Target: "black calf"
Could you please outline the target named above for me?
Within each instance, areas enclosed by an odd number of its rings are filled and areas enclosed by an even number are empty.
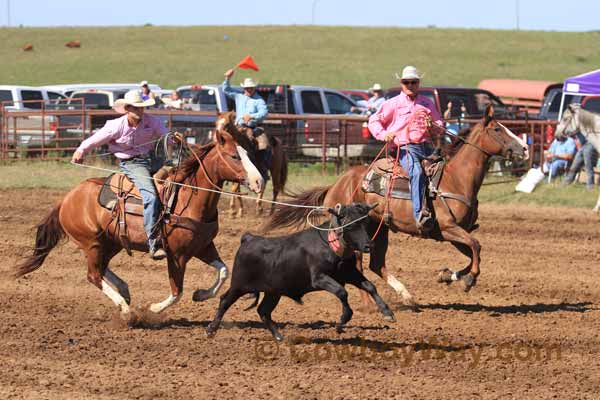
[[[339,206],[328,211],[332,214],[331,224],[324,224],[320,227],[340,228],[333,231],[325,231],[310,229],[282,237],[268,238],[246,234],[242,236],[240,248],[236,254],[230,289],[221,296],[218,312],[206,332],[210,337],[215,334],[226,311],[243,295],[253,292],[258,298],[259,292],[264,292],[264,297],[257,310],[261,319],[277,340],[282,340],[283,336],[277,330],[271,318],[271,314],[282,296],[287,296],[300,303],[303,295],[311,291],[324,290],[333,294],[341,301],[343,309],[337,331],[342,332],[343,327],[351,318],[353,313],[347,301],[348,294],[344,286],[347,282],[368,292],[375,301],[379,309],[387,319],[394,321],[393,313],[378,294],[374,285],[357,270],[355,251],[370,252],[370,239],[366,229],[368,221],[365,217],[373,207],[363,204],[354,204],[347,206]],[[343,225],[353,221],[357,221],[345,227]]]

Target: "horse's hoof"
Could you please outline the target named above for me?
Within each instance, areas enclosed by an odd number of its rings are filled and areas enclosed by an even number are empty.
[[[466,274],[462,279],[463,284],[463,288],[465,292],[469,292],[472,287],[476,285],[476,279],[473,275],[469,274]]]
[[[214,337],[216,333],[216,329],[214,329],[209,326],[206,330],[205,333],[207,338],[212,338]]]
[[[283,335],[279,334],[281,333],[277,333],[273,335],[274,339],[278,342],[282,342],[284,339]]]
[[[120,315],[121,320],[127,323],[129,323],[133,320],[133,316],[131,312],[129,311],[125,311],[127,312],[120,312],[119,317]]]
[[[401,294],[403,304],[408,307],[416,307],[416,302],[411,294],[407,292],[403,292],[402,295]]]
[[[392,314],[388,314],[390,315],[384,315],[384,320],[391,322],[396,322],[395,316]]]
[[[204,289],[199,289],[195,291],[194,292],[192,298],[193,302],[201,302],[213,297],[212,293],[208,290]]]
[[[338,334],[342,334],[344,331],[344,325],[340,324],[337,324],[336,327],[336,331]]]
[[[453,272],[453,271],[447,268],[441,269],[438,275],[438,282],[441,283],[445,283],[448,285],[452,283],[453,282],[452,277],[454,273]]]

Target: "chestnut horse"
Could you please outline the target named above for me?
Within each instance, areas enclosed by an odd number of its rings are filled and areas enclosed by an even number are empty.
[[[473,127],[468,137],[456,152],[445,164],[439,187],[439,193],[432,202],[432,209],[436,218],[436,227],[427,237],[439,241],[449,241],[463,254],[470,258],[469,264],[457,272],[447,269],[441,271],[438,277],[439,282],[451,283],[461,279],[466,292],[473,287],[480,272],[480,243],[469,233],[474,229],[477,216],[477,195],[487,171],[487,161],[494,155],[506,157],[519,156],[528,157],[526,144],[503,125],[493,119],[493,107],[488,107],[484,119]],[[360,186],[368,168],[364,166],[358,166],[350,169],[331,186],[323,188],[317,188],[300,194],[292,203],[300,205],[321,205],[331,207],[338,203],[347,204],[354,202],[379,203],[378,207],[371,211],[371,222],[370,231],[373,236],[378,229],[371,252],[369,268],[391,285],[407,304],[412,303],[412,297],[403,284],[387,271],[385,257],[388,245],[388,231],[405,233],[415,236],[422,236],[415,224],[410,200],[396,199],[387,199],[387,213],[391,216],[385,225],[380,223],[385,211],[385,204],[378,195],[354,189]],[[311,210],[304,208],[282,208],[276,210],[265,229],[301,224],[307,217]]]
[[[282,143],[279,138],[273,137],[271,142],[272,156],[272,162],[268,169],[270,173],[273,189],[273,202],[277,201],[278,193],[285,193],[285,185],[287,181],[288,171],[288,159]],[[232,217],[243,218],[243,201],[241,197],[232,197],[230,201],[230,213]],[[256,210],[258,214],[262,214],[263,208],[262,199],[267,185],[265,184],[258,196],[256,202]],[[239,183],[232,184],[232,192],[239,192],[240,187]],[[275,203],[271,203],[270,214],[273,214]],[[262,162],[261,160],[255,160],[256,164]],[[237,213],[236,210],[236,202],[237,204]]]
[[[209,290],[199,289],[193,293],[194,302],[215,296],[228,275],[228,269],[221,259],[213,241],[218,231],[218,213],[217,206],[220,196],[219,189],[225,180],[247,182],[252,191],[259,193],[264,183],[259,172],[249,159],[246,151],[239,143],[246,143],[238,131],[227,131],[223,128],[233,119],[231,114],[226,113],[219,116],[216,127],[215,141],[204,146],[189,146],[193,154],[178,167],[171,172],[168,179],[181,184],[169,223],[165,223],[163,232],[166,244],[168,271],[171,292],[165,300],[150,306],[152,312],[158,313],[175,304],[182,296],[184,276],[187,263],[193,256],[217,269],[217,280]],[[97,200],[105,178],[96,178],[86,180],[71,190],[37,227],[36,245],[33,254],[16,267],[16,276],[20,277],[41,267],[49,252],[66,236],[76,244],[86,255],[88,267],[87,278],[119,307],[122,315],[127,318],[130,310],[130,297],[128,285],[108,268],[109,261],[123,249],[117,220],[112,218],[110,211],[101,207]],[[131,249],[148,252],[147,241],[141,216],[127,215],[129,238]],[[213,191],[201,190],[197,188],[205,188]]]

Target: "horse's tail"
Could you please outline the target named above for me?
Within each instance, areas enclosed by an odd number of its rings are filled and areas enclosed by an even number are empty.
[[[311,206],[318,206],[322,205],[325,197],[331,186],[312,189],[294,196],[294,199],[288,202],[291,206],[283,205],[277,206],[263,230],[266,231],[282,227],[298,227],[305,223],[307,217],[312,210]]]
[[[291,194],[287,192],[286,193],[285,187],[288,177],[288,161],[286,153],[284,152],[282,156],[282,165],[280,173],[280,184],[281,192],[286,195],[290,196]]]
[[[33,254],[25,258],[25,260],[16,266],[15,277],[17,278],[32,272],[41,267],[45,259],[53,248],[65,237],[65,233],[59,221],[59,215],[61,204],[58,204],[37,226],[36,242]]]

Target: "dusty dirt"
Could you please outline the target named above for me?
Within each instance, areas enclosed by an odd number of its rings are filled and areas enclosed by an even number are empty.
[[[379,314],[361,312],[358,292],[350,287],[350,302],[356,312],[346,331],[338,336],[332,323],[339,318],[340,304],[326,292],[306,295],[304,307],[284,298],[273,315],[288,341],[277,347],[254,311],[242,311],[248,300],[235,304],[225,317],[225,325],[212,340],[205,337],[204,329],[215,313],[218,298],[195,304],[190,300],[193,289],[211,285],[214,271],[196,260],[188,268],[184,299],[160,318],[132,329],[121,322],[112,303],[87,281],[84,257],[72,243],[65,243],[53,251],[42,268],[17,282],[7,277],[19,257],[29,252],[34,240],[33,227],[63,194],[57,191],[5,191],[0,194],[1,315],[0,330],[0,399],[18,399],[307,398],[371,398],[600,399],[600,257],[598,241],[599,217],[587,210],[542,208],[523,206],[481,205],[479,230],[476,234],[482,245],[482,272],[477,286],[468,294],[457,285],[438,285],[435,271],[444,266],[460,268],[467,260],[449,245],[394,234],[388,259],[391,271],[405,283],[420,305],[419,312],[404,310],[392,289],[372,274],[368,275],[395,311],[397,323],[385,322]],[[134,308],[164,299],[168,293],[166,266],[139,253],[130,258],[123,253],[113,259],[112,268],[130,284]],[[221,215],[222,229],[215,243],[230,267],[242,232],[261,223],[256,216],[242,222]]]

